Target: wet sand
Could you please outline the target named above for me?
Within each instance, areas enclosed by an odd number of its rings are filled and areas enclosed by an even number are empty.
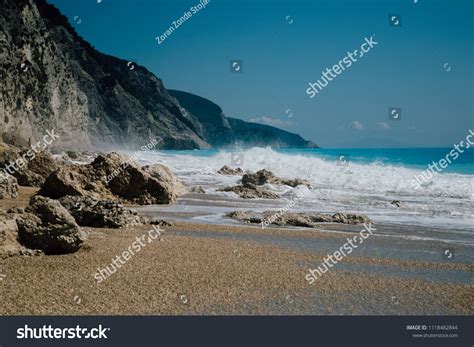
[[[304,278],[309,268],[320,264],[324,256],[338,249],[354,231],[343,232],[333,225],[327,227],[334,231],[282,229],[198,223],[179,221],[164,230],[161,238],[150,243],[99,285],[93,276],[98,267],[103,268],[130,246],[136,239],[152,228],[148,225],[121,229],[103,229],[83,228],[89,235],[84,247],[74,254],[54,256],[13,257],[0,261],[0,272],[6,275],[0,283],[0,315],[178,315],[225,314],[356,315],[384,315],[397,314],[420,315],[473,315],[474,308],[472,245],[456,245],[456,257],[448,261],[442,259],[440,251],[445,245],[439,241],[396,239],[375,234],[349,256],[328,271],[311,286]],[[13,205],[22,206],[34,190],[22,190],[21,197],[14,202],[0,199],[0,208]]]

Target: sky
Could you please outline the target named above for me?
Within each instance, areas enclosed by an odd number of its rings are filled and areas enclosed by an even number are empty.
[[[147,68],[162,79],[166,88],[187,91],[209,99],[219,105],[227,116],[273,125],[298,134],[327,148],[374,147],[450,147],[464,139],[474,127],[474,0],[211,0],[204,8],[193,14],[191,7],[199,4],[199,0],[48,0],[64,13],[80,35],[102,52],[135,62]],[[307,93],[309,84],[321,79],[322,72],[336,64],[372,37],[372,48],[340,73],[312,98]],[[189,10],[192,15],[160,43],[155,38],[162,35]],[[240,72],[234,72],[231,66],[234,61],[240,63]],[[400,112],[398,119],[389,119],[389,112]]]

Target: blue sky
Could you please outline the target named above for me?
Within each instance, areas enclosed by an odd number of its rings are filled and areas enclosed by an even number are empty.
[[[67,16],[80,35],[102,52],[135,61],[160,77],[167,88],[187,91],[208,98],[221,106],[227,116],[268,123],[299,134],[325,147],[432,147],[451,146],[463,139],[474,126],[473,86],[474,76],[474,0],[394,0],[211,0],[207,7],[193,15],[159,45],[155,39],[200,0],[101,0],[49,0]],[[320,79],[321,72],[339,62],[348,52],[359,48],[365,37],[373,36],[378,45],[332,81],[312,100],[306,93],[309,83]],[[401,121],[388,120],[389,107],[401,107]],[[242,73],[231,73],[230,60],[243,60]],[[389,17],[393,14],[401,16],[401,27],[389,26]]]

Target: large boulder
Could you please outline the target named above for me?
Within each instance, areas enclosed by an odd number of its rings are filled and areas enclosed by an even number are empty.
[[[136,212],[128,209],[118,202],[111,200],[98,200],[87,197],[73,196],[67,196],[60,199],[59,201],[68,211],[72,215],[79,226],[115,228],[128,227],[142,224],[143,220],[138,216]]]
[[[58,168],[57,163],[49,152],[45,151],[40,151],[36,152],[31,149],[20,149],[0,142],[0,170],[4,169],[17,178],[18,184],[23,186],[40,187],[48,176]]]
[[[39,195],[49,197],[54,199],[58,199],[65,196],[79,196],[90,197],[96,199],[113,199],[115,198],[106,184],[106,178],[101,172],[97,172],[90,164],[85,165],[68,165],[60,168],[49,176],[38,193]]]
[[[155,165],[144,166],[143,169],[151,176],[159,181],[168,188],[169,191],[179,195],[185,194],[188,190],[184,184],[177,178],[171,169],[164,165],[160,164],[153,164]]]
[[[232,192],[236,193],[239,197],[246,199],[262,198],[267,199],[278,199],[280,196],[277,194],[266,190],[262,188],[250,183],[235,186],[222,188],[217,190],[218,191],[228,192]]]
[[[63,254],[75,252],[82,246],[84,235],[70,213],[57,201],[41,196],[36,196],[31,199],[30,204],[25,210],[25,214],[18,217],[16,221],[18,226],[18,234],[20,242],[25,246],[29,248],[42,250],[47,254]]]
[[[21,157],[26,159],[26,167],[19,170],[14,174],[18,181],[19,185],[24,186],[37,187],[41,187],[44,182],[49,175],[58,169],[58,166],[55,160],[49,152],[45,151],[40,152],[36,153],[31,150],[26,150],[21,152]]]
[[[243,175],[242,180],[242,184],[246,184],[248,183],[256,185],[272,184],[279,185],[287,185],[293,187],[300,185],[305,185],[310,187],[310,183],[305,180],[299,179],[292,179],[286,180],[274,175],[271,171],[265,169],[261,169],[255,173],[247,173]]]
[[[9,198],[16,198],[18,195],[18,188],[17,179],[14,177],[10,175],[1,169],[0,170],[0,199]]]
[[[244,173],[242,169],[240,168],[238,168],[234,169],[226,165],[216,172],[219,174],[224,175],[241,175]]]
[[[152,176],[128,158],[116,153],[111,153],[104,155],[98,155],[92,163],[83,165],[71,165],[60,168],[48,177],[38,194],[57,199],[68,195],[88,197],[100,200],[112,200],[119,198],[125,201],[141,204],[167,204],[176,201],[181,189],[169,176],[165,181]],[[157,170],[152,170],[156,175]]]
[[[143,205],[158,204],[168,204],[176,201],[179,194],[179,188],[168,181],[162,181],[153,177],[148,173],[133,163],[129,163],[123,165],[117,174],[110,175],[111,179],[107,184],[112,194],[119,197],[124,200]],[[91,164],[93,165],[100,158],[100,156]]]

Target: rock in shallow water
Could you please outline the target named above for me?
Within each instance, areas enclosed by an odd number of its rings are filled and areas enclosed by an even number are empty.
[[[216,172],[219,174],[224,175],[241,175],[244,173],[242,169],[240,168],[234,169],[226,165]]]
[[[310,188],[310,185],[308,181],[300,179],[292,179],[286,180],[274,175],[271,171],[265,169],[261,169],[255,173],[248,173],[243,175],[242,180],[242,184],[246,184],[248,183],[256,185],[272,184],[279,185],[287,185],[293,187],[300,185],[304,185]]]
[[[309,228],[317,227],[319,223],[330,223],[353,224],[359,224],[370,223],[371,221],[367,216],[363,215],[337,213],[332,215],[326,214],[301,212],[299,213],[285,212],[281,210],[279,211],[266,211],[262,213],[258,213],[251,211],[234,211],[226,214],[225,216],[248,223],[256,223],[264,225],[290,226],[311,227]]]
[[[176,177],[171,169],[164,165],[160,164],[153,164],[155,165],[150,165],[142,167],[149,175],[157,180],[167,187],[167,190],[171,192],[175,192],[176,196],[181,195],[187,192],[186,186]]]
[[[240,197],[246,199],[260,198],[269,199],[277,199],[281,197],[277,194],[269,191],[250,183],[235,186],[222,188],[217,190],[218,191],[228,192],[232,192],[236,193]]]
[[[149,224],[154,225],[159,225],[161,227],[172,227],[174,224],[163,219],[157,218],[152,218],[149,222]]]
[[[207,192],[201,187],[203,186],[195,186],[189,189],[190,192],[193,193],[205,194]]]

